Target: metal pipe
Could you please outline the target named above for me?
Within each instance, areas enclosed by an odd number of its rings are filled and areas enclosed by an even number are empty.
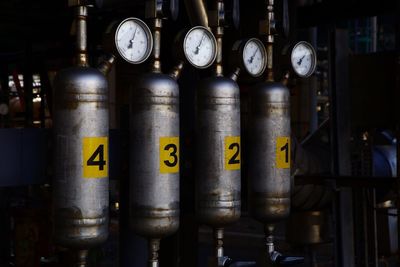
[[[185,0],[185,4],[189,19],[192,26],[200,25],[208,28],[209,27],[207,10],[205,6],[204,0]]]
[[[275,29],[274,8],[274,0],[268,0],[267,13],[267,41],[266,45],[267,57],[267,81],[273,82],[274,80],[273,65],[273,53],[274,35]]]
[[[175,66],[174,67],[170,73],[169,76],[175,80],[178,80],[184,67],[184,63],[185,62],[181,61]]]
[[[88,10],[87,6],[77,6],[76,9],[76,37],[77,45],[76,43],[77,55],[77,65],[80,66],[88,66],[87,44],[87,20]]]
[[[157,267],[159,266],[158,253],[160,246],[160,239],[150,239],[149,242],[149,257],[148,266],[151,267]]]
[[[218,77],[222,77],[223,75],[222,54],[223,56],[222,48],[223,50],[223,40],[224,30],[223,26],[224,20],[224,4],[223,0],[216,0],[216,25],[213,30],[215,36],[217,41],[217,54],[215,64],[215,75]]]
[[[160,59],[161,43],[161,37],[162,19],[160,18],[154,18],[153,33],[154,44],[153,49],[153,60],[152,72],[157,73],[161,73],[161,63]]]
[[[116,58],[114,55],[110,54],[104,61],[102,61],[98,67],[98,70],[103,73],[104,76],[107,76],[111,69],[114,62]]]

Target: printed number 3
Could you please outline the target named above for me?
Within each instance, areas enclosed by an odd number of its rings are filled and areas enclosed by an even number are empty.
[[[98,147],[92,155],[87,161],[87,166],[98,166],[100,171],[104,170],[104,166],[106,165],[106,161],[104,159],[104,145],[99,145]],[[98,157],[98,160],[95,159]]]
[[[170,151],[172,148],[172,153],[171,151],[169,155],[173,158],[173,159],[172,163],[170,160],[164,160],[165,165],[169,167],[173,167],[177,165],[178,161],[177,151],[177,146],[174,144],[169,144],[164,147],[165,152],[166,151]]]

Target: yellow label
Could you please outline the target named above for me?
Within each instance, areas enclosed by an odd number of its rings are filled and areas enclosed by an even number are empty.
[[[224,142],[224,147],[225,145],[224,154],[225,169],[228,170],[240,170],[241,165],[240,162],[240,137],[238,136],[226,136]]]
[[[85,137],[82,139],[83,155],[83,178],[104,178],[108,177],[108,137]]]
[[[290,168],[290,138],[288,137],[277,137],[276,142],[276,168],[281,169],[285,169]]]
[[[160,155],[160,173],[175,173],[179,172],[179,137],[161,137],[160,140],[160,147],[159,151]]]

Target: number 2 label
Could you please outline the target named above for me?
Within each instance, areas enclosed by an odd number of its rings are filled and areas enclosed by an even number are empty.
[[[226,136],[224,142],[225,150],[224,155],[225,169],[228,170],[239,170],[241,166],[240,161],[240,137],[238,136]]]
[[[82,142],[83,150],[82,148],[83,156],[83,178],[104,178],[108,176],[108,137],[83,137]]]
[[[160,140],[160,146],[159,150],[160,160],[160,173],[175,173],[179,172],[179,137],[161,137]]]
[[[290,168],[290,138],[288,137],[277,137],[276,142],[276,167],[279,169],[285,169]]]

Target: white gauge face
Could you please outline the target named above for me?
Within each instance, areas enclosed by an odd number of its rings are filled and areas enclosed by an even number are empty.
[[[266,54],[264,46],[260,40],[256,39],[253,38],[246,42],[246,43],[243,49],[243,61],[245,68],[249,74],[255,77],[257,77],[261,75],[264,71],[266,66]]]
[[[216,48],[217,44],[214,35],[207,29],[201,26],[196,26],[189,31],[186,35],[184,40],[183,47],[185,56],[189,62],[194,66],[198,68],[206,68],[210,66],[214,61],[216,57]]]
[[[297,43],[293,49],[291,55],[291,63],[294,70],[300,77],[308,77],[313,74],[314,71],[316,66],[316,55],[315,51],[309,43],[302,41],[298,43]]]
[[[136,18],[128,18],[122,22],[118,27],[115,36],[115,42],[117,49],[119,53],[124,59],[130,63],[134,64],[138,64],[144,62],[149,56],[152,50],[153,46],[153,40],[152,35],[149,29],[146,24],[142,21]]]

